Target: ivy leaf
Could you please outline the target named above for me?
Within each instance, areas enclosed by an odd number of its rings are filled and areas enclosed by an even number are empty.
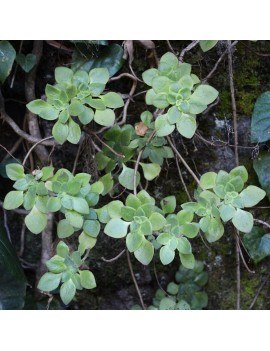
[[[253,162],[253,166],[256,173],[258,177],[260,184],[265,191],[266,191],[268,198],[270,198],[270,175],[269,171],[270,167],[270,153],[266,153],[261,155],[260,159],[255,159]]]
[[[245,233],[249,233],[252,229],[253,225],[253,218],[252,214],[246,211],[242,210],[238,208],[236,211],[236,212],[232,219],[232,222],[236,228],[240,231]]]
[[[166,136],[170,134],[174,131],[175,127],[175,125],[169,123],[167,115],[160,115],[162,116],[158,116],[155,122],[155,129],[158,137],[159,136]]]
[[[32,233],[37,234],[38,234],[44,230],[47,224],[47,215],[39,211],[36,206],[34,206],[31,211],[25,218],[25,223],[27,227]]]
[[[10,191],[5,197],[3,206],[6,210],[10,210],[15,209],[19,207],[23,204],[24,199],[23,198],[23,191]]]
[[[11,71],[15,57],[16,57],[16,52],[13,47],[9,42],[10,41],[0,41],[0,63],[1,61],[0,70],[0,80],[3,84],[5,80],[9,75]]]
[[[147,240],[144,240],[139,249],[134,252],[134,254],[137,260],[142,263],[142,264],[147,265],[152,261],[154,254],[154,248],[152,244]]]
[[[37,287],[42,291],[49,292],[54,290],[59,286],[62,274],[56,274],[48,272],[43,275],[40,280]]]
[[[211,49],[217,44],[218,40],[200,40],[199,44],[203,52],[206,52]]]
[[[257,263],[261,261],[266,257],[270,255],[270,234],[265,234],[263,229],[259,227],[254,226],[251,232],[247,234],[245,234],[243,238],[244,244],[255,263]]]
[[[259,142],[261,143],[269,140],[270,138],[269,132],[270,124],[270,91],[266,91],[259,96],[256,101],[252,115],[251,124],[251,142],[255,143]]]
[[[105,234],[106,234],[111,237],[116,238],[122,238],[126,236],[127,235],[127,231],[130,224],[130,222],[126,222],[122,220],[119,218],[113,218],[107,223],[104,229]]]
[[[95,278],[92,272],[87,270],[81,270],[79,271],[80,277],[80,282],[83,288],[88,289],[92,289],[96,287],[96,283]]]
[[[73,279],[69,279],[69,280],[62,284],[61,288],[60,289],[60,296],[64,304],[66,305],[70,303],[74,297],[76,292],[76,287],[72,280]]]
[[[21,53],[18,53],[16,56],[16,61],[25,72],[27,73],[35,66],[37,61],[36,56],[36,55],[30,53],[30,54],[25,55]]]
[[[123,168],[121,173],[118,178],[119,182],[121,185],[129,190],[133,190],[134,189],[134,185],[133,181],[135,172],[134,169],[133,169],[126,167],[123,163]],[[136,185],[137,187],[140,181],[140,175],[138,171],[136,174]]]
[[[240,193],[240,197],[242,201],[243,206],[246,207],[251,207],[256,205],[257,204],[265,197],[266,193],[265,191],[256,186],[250,185]]]
[[[106,110],[96,110],[94,117],[94,121],[100,125],[108,127],[111,126],[113,126],[115,119],[115,114],[113,110],[109,109],[104,109]]]
[[[151,163],[153,164],[149,164],[141,163],[140,161],[140,165],[142,166],[145,179],[149,180],[150,181],[157,177],[159,174],[161,170],[161,168],[159,164]]]
[[[160,259],[163,265],[167,265],[172,262],[175,256],[175,251],[170,249],[171,248],[167,245],[165,246],[163,246],[160,250]]]

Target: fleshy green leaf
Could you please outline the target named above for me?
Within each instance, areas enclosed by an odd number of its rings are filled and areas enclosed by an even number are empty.
[[[118,178],[120,184],[124,187],[130,190],[132,190],[134,189],[134,185],[133,181],[135,172],[134,169],[133,169],[126,167],[123,163],[123,168],[121,173]],[[140,175],[138,171],[136,174],[136,185],[137,187],[140,181]]]
[[[106,107],[113,108],[119,108],[124,106],[124,102],[120,94],[118,94],[114,92],[110,92],[106,94],[101,96],[101,98],[103,102],[106,106]]]
[[[149,218],[149,222],[150,221],[152,225],[152,229],[155,231],[161,230],[165,225],[166,223],[166,219],[159,213],[155,212],[154,214],[153,212]]]
[[[58,115],[59,115],[59,111],[46,101],[39,99],[32,101],[26,105],[29,110],[33,113],[38,115],[44,119],[49,120],[53,120],[57,119]]]
[[[150,181],[157,177],[159,174],[161,170],[161,168],[159,164],[152,163],[150,164],[140,163],[143,169],[143,173],[145,178],[146,179]]]
[[[175,256],[175,251],[171,250],[169,246],[167,245],[165,246],[163,246],[160,250],[160,259],[163,265],[167,265],[171,263],[173,260]]]
[[[34,206],[31,211],[25,218],[25,223],[27,227],[32,233],[37,234],[38,234],[44,230],[47,224],[47,215],[39,211],[36,206]]]
[[[66,258],[69,254],[69,247],[62,241],[60,241],[57,246],[56,249],[57,255],[62,256],[60,257]]]
[[[139,248],[142,244],[144,240],[144,236],[140,234],[135,232],[136,233],[129,233],[126,238],[126,243],[127,247],[130,252],[133,252],[139,249]]]
[[[195,265],[195,259],[193,254],[181,254],[180,252],[180,259],[183,266],[189,269],[193,269]]]
[[[214,187],[215,185],[217,174],[214,172],[208,172],[204,174],[203,174],[201,178],[200,179],[200,184],[202,188],[206,189],[210,189]]]
[[[134,252],[134,254],[137,260],[142,263],[142,264],[147,265],[152,261],[154,254],[154,248],[152,244],[147,240],[144,240],[139,249]]]
[[[49,292],[54,290],[59,286],[62,274],[56,274],[48,272],[43,275],[40,280],[37,287],[42,291]]]
[[[113,218],[107,223],[104,229],[105,234],[114,238],[122,238],[126,236],[127,235],[127,231],[130,224],[129,222],[126,222],[122,220],[119,218]]]
[[[201,85],[196,88],[196,89],[193,94],[192,93],[189,103],[190,101],[190,112],[193,114],[197,114],[203,112],[208,104],[210,104],[216,99],[218,95],[218,91],[212,87],[208,85]]]
[[[197,127],[196,123],[196,119],[192,116],[191,116],[184,114],[179,118],[179,119],[176,124],[178,130],[180,134],[189,139],[193,137],[195,133]]]
[[[265,191],[256,186],[251,185],[242,191],[240,195],[242,203],[244,207],[251,207],[256,205],[265,197],[266,193]]]
[[[63,257],[56,255],[51,258],[51,259],[46,262],[46,265],[49,271],[56,274],[58,273],[62,273],[67,268],[64,262],[65,261]]]
[[[231,170],[229,174],[231,177],[235,177],[240,176],[242,179],[244,183],[248,180],[248,173],[245,167],[243,166],[238,166]]]
[[[178,243],[177,242],[177,247],[178,251],[182,254],[191,254],[192,252],[192,250],[190,242],[185,238],[183,237],[181,237],[177,239]]]
[[[167,115],[160,115],[162,116],[158,116],[155,122],[155,129],[157,133],[157,136],[166,136],[170,134],[174,131],[175,127],[176,126],[169,123]]]
[[[54,125],[52,130],[52,134],[56,141],[62,145],[67,139],[69,133],[69,129],[67,125],[65,124],[60,123],[62,122],[57,121]]]
[[[91,272],[87,270],[82,270],[79,272],[80,276],[80,282],[83,288],[88,289],[92,289],[96,287],[96,283],[95,278],[92,272]]]
[[[121,218],[121,208],[123,207],[123,203],[122,202],[118,200],[114,200],[107,205],[109,214],[111,218]]]
[[[218,40],[200,40],[199,44],[203,52],[205,52],[211,49],[217,44]]]
[[[64,304],[66,304],[66,305],[70,303],[74,297],[76,292],[76,287],[72,280],[73,279],[69,279],[69,280],[62,284],[61,288],[60,289],[60,296]]]
[[[20,207],[23,203],[24,199],[23,198],[23,191],[11,191],[5,196],[3,207],[7,210],[11,210]]]
[[[74,233],[74,229],[71,225],[67,219],[63,219],[62,221],[61,219],[57,226],[57,234],[59,238],[65,238],[70,236]]]
[[[165,214],[169,213],[173,213],[175,211],[176,205],[176,200],[175,196],[167,196],[169,197],[165,197],[161,202],[161,207],[163,211]]]
[[[252,229],[253,225],[253,218],[252,214],[246,211],[242,210],[238,208],[232,219],[232,222],[236,228],[240,231],[245,233],[249,233]]]
[[[58,83],[71,83],[71,81],[73,77],[73,71],[71,69],[64,67],[57,67],[55,70],[55,79],[57,82]]]
[[[6,173],[8,177],[9,178],[15,181],[20,179],[24,177],[25,176],[24,171],[24,167],[21,165],[17,163],[11,163],[6,165]]]
[[[83,227],[84,232],[88,235],[93,237],[97,237],[100,231],[100,223],[96,220],[85,220]]]
[[[68,127],[69,131],[68,135],[67,140],[73,144],[77,144],[79,142],[81,135],[81,130],[79,125],[72,120],[70,117]]]
[[[107,68],[93,68],[89,73],[90,84],[91,83],[98,83],[105,84],[108,82],[109,78],[109,72]]]
[[[113,126],[115,119],[115,114],[113,110],[109,109],[104,109],[106,110],[96,110],[94,117],[95,122],[103,126],[110,127],[108,126]]]

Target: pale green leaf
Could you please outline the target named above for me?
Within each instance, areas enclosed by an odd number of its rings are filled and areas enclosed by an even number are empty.
[[[246,211],[242,210],[238,208],[232,219],[232,222],[236,228],[240,231],[245,233],[249,233],[252,229],[253,225],[253,218],[252,214]]]
[[[104,109],[106,110],[96,110],[94,117],[94,121],[100,125],[108,127],[113,126],[115,119],[115,114],[113,110],[109,109]]]
[[[10,210],[15,209],[19,207],[23,204],[24,201],[23,196],[23,191],[10,191],[5,197],[3,206],[6,210]]]
[[[88,289],[92,289],[96,287],[96,283],[95,278],[92,272],[87,270],[81,270],[80,272],[79,270],[80,278],[80,282],[83,288]]]
[[[74,297],[76,292],[76,287],[72,280],[73,279],[69,279],[69,280],[62,284],[61,288],[60,289],[60,296],[64,304],[66,305],[70,303]]]
[[[57,225],[57,234],[59,238],[65,238],[70,236],[74,233],[74,229],[73,227],[67,219],[63,219],[62,221],[61,219]]]
[[[146,179],[150,181],[157,177],[159,174],[161,170],[161,168],[159,164],[155,164],[155,163],[148,164],[142,163],[140,161],[140,165],[141,165],[143,169],[143,173],[145,178]]]
[[[36,206],[34,206],[31,211],[25,218],[25,223],[27,227],[32,233],[37,234],[38,234],[44,230],[47,224],[47,216],[46,214],[39,211]]]
[[[65,124],[60,123],[62,122],[57,121],[54,125],[52,130],[52,134],[56,141],[62,145],[67,139],[69,132],[69,127]]]
[[[242,203],[244,207],[252,207],[256,205],[265,197],[266,193],[265,191],[256,186],[251,185],[249,186],[241,192],[240,196]]]
[[[48,272],[43,275],[40,280],[37,287],[42,291],[49,292],[54,290],[59,286],[62,274],[56,274]]]
[[[135,170],[127,167],[123,164],[123,168],[121,173],[118,178],[119,182],[121,185],[129,190],[133,190],[134,188],[134,181],[133,183]],[[136,185],[137,187],[140,181],[140,175],[138,171],[136,174]]]
[[[204,174],[203,174],[201,178],[200,179],[200,184],[202,188],[207,189],[211,189],[215,186],[216,182],[216,180],[217,174],[214,172],[208,172]]]
[[[142,264],[147,265],[152,261],[154,254],[154,248],[152,244],[147,240],[144,240],[139,249],[134,252],[134,254],[137,260],[142,263]]]
[[[127,234],[128,228],[130,224],[129,222],[126,222],[122,220],[119,218],[113,218],[107,223],[104,229],[104,233],[114,238],[122,238],[126,236]]]
[[[169,246],[167,245],[165,246],[163,246],[160,250],[160,259],[163,265],[167,265],[172,262],[175,256],[175,251],[171,250]]]
[[[6,173],[8,177],[9,178],[15,181],[25,177],[24,171],[24,167],[21,165],[17,163],[11,163],[6,165]]]

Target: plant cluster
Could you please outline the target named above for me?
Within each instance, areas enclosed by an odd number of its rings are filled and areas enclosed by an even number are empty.
[[[161,289],[157,289],[151,305],[146,309],[151,310],[200,310],[207,307],[208,303],[208,298],[207,293],[202,288],[207,284],[208,278],[208,273],[204,271],[204,262],[196,260],[193,269],[189,269],[181,265],[175,275],[175,281],[170,282],[167,286],[166,291]],[[142,306],[136,305],[131,309],[141,309]]]
[[[42,277],[38,286],[42,291],[54,291],[61,284],[60,295],[64,303],[69,303],[74,296],[77,289],[94,288],[96,284],[92,272],[80,269],[85,251],[91,251],[97,241],[97,237],[103,227],[105,234],[116,239],[125,238],[127,248],[144,265],[149,264],[153,258],[155,251],[159,251],[160,260],[164,266],[172,262],[177,251],[183,266],[177,276],[189,274],[187,269],[192,270],[189,277],[201,287],[206,280],[202,264],[195,261],[190,241],[202,230],[210,243],[217,240],[224,234],[224,223],[231,221],[238,231],[249,233],[253,226],[253,218],[251,213],[242,209],[252,207],[264,198],[266,192],[253,185],[243,188],[249,176],[244,166],[238,166],[228,173],[224,171],[204,173],[199,182],[199,186],[194,195],[195,201],[181,204],[182,210],[178,211],[175,196],[167,196],[157,206],[155,199],[145,190],[135,191],[141,180],[140,167],[146,181],[152,181],[160,174],[163,161],[174,156],[164,137],[172,133],[176,128],[183,137],[190,138],[194,135],[197,127],[196,115],[204,111],[218,96],[217,90],[206,84],[202,84],[196,75],[191,73],[191,65],[179,62],[178,58],[170,52],[161,57],[159,68],[147,70],[143,74],[143,81],[152,88],[146,93],[146,103],[158,108],[157,118],[147,110],[140,115],[140,122],[134,126],[127,124],[123,126],[115,125],[115,113],[113,109],[122,107],[124,103],[122,97],[114,92],[103,93],[110,76],[107,68],[93,68],[89,73],[83,70],[73,72],[70,68],[58,67],[55,71],[56,85],[47,85],[45,90],[46,101],[40,99],[30,102],[27,106],[30,111],[49,121],[55,121],[52,132],[55,139],[60,145],[67,141],[77,145],[81,137],[81,125],[87,125],[90,130],[92,121],[106,128],[102,149],[96,155],[97,168],[105,173],[98,181],[90,184],[91,175],[86,173],[72,174],[68,169],[59,169],[55,174],[52,166],[44,167],[26,175],[22,165],[13,163],[6,166],[7,176],[14,181],[15,190],[8,193],[4,201],[4,208],[10,210],[23,206],[29,213],[25,218],[25,224],[32,233],[37,234],[43,231],[47,224],[47,214],[51,212],[59,212],[59,220],[57,224],[57,234],[60,239],[66,239],[75,233],[79,234],[78,239],[78,250],[70,254],[67,245],[61,240],[57,247],[57,254],[47,262],[48,272]],[[182,309],[184,305],[193,309],[207,306],[206,298],[201,296],[199,291],[194,288],[195,300],[187,298],[184,292],[185,281],[179,278],[179,292],[172,283],[167,291],[175,298],[162,297],[160,302],[162,309],[170,301],[171,309]],[[99,208],[100,196],[112,191],[115,179],[123,188],[123,192],[129,192],[124,201],[114,200]],[[141,159],[149,159],[150,163],[141,162]]]

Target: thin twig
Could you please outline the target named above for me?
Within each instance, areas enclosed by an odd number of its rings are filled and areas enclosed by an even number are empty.
[[[18,214],[27,215],[30,211],[22,209],[12,209],[14,210],[10,210]],[[3,207],[3,203],[1,200],[0,202],[0,207],[5,208]]]
[[[85,138],[81,138],[79,144],[78,148],[74,162],[72,172],[73,176],[74,175],[76,171],[78,160],[80,156],[83,143],[83,139]]]
[[[249,307],[249,310],[251,310],[255,304],[257,300],[260,293],[264,286],[267,282],[270,276],[270,272],[266,277],[264,281],[261,284],[252,302]]]
[[[87,134],[92,135],[102,144],[106,147],[114,154],[119,157],[123,158],[126,157],[122,154],[118,153],[112,148],[107,144],[100,138],[99,137],[97,134],[84,128],[84,130]]]
[[[19,163],[22,163],[20,161],[13,156],[11,152],[6,149],[1,143],[0,146],[0,147],[4,149],[7,153],[8,154],[15,160]],[[3,160],[4,162],[4,159]]]
[[[249,273],[253,274],[256,272],[252,270],[248,267],[248,266],[245,260],[241,249],[240,242],[240,236],[238,232],[236,232],[235,235],[236,239],[239,239],[235,241],[238,246],[238,250],[243,263],[245,267]]]
[[[226,48],[226,49],[219,58],[218,60],[211,71],[209,73],[203,80],[202,78],[202,83],[204,83],[211,78],[220,63],[227,54],[228,50],[228,48]],[[231,44],[231,48],[235,46],[238,42],[239,41],[235,41]]]
[[[24,166],[29,156],[35,147],[40,144],[47,140],[54,139],[54,137],[52,136],[48,136],[50,137],[47,137],[37,142],[30,148],[25,157],[23,161],[22,166]]]
[[[23,222],[21,232],[20,245],[19,256],[22,257],[24,252],[25,236],[26,226],[24,220]]]
[[[8,224],[7,214],[5,209],[3,207],[4,219],[4,226],[6,230],[7,235],[10,242],[12,242],[11,237],[11,236]]]
[[[14,84],[15,78],[17,71],[18,67],[18,63],[16,61],[14,73],[11,81],[10,88],[12,89]],[[18,53],[20,54],[22,49],[23,44],[23,40],[21,40]]]
[[[176,55],[176,53],[171,44],[169,40],[166,40],[167,45],[171,52],[175,55]]]
[[[82,262],[83,262],[88,258],[91,248],[88,248],[83,258],[82,257]]]
[[[195,174],[184,159],[176,148],[173,144],[171,138],[169,137],[167,137],[167,139],[170,145],[180,160],[183,164],[194,179],[201,188],[200,182],[196,175]]]
[[[235,91],[233,77],[233,70],[232,49],[232,45],[230,39],[227,42],[228,59],[229,75],[229,79],[231,99],[233,119],[234,133],[234,148],[235,162],[237,166],[239,166],[238,143],[237,115],[235,96]],[[236,240],[236,272],[237,286],[236,309],[239,310],[241,309],[241,275],[240,258],[240,254],[242,258],[242,253],[240,248],[239,237],[239,232],[237,229],[235,238]]]
[[[182,50],[179,57],[179,61],[182,62],[183,62],[184,56],[186,53],[199,44],[199,40],[194,40],[196,41],[192,41],[187,47]]]
[[[141,305],[144,310],[146,310],[146,309],[141,292],[140,291],[138,284],[136,280],[136,277],[135,277],[132,265],[129,253],[130,252],[126,249],[127,258],[128,264],[133,281],[138,295],[140,300]]]
[[[100,258],[105,262],[109,263],[115,261],[119,258],[125,253],[126,249],[123,250],[116,256],[110,259],[107,259],[103,257]]]
[[[8,159],[10,155],[12,157],[13,157],[12,155],[16,152],[23,140],[24,139],[20,137],[16,142],[11,149],[7,154],[2,160],[2,162]]]
[[[268,223],[258,219],[254,219],[254,223],[255,222],[259,223],[267,227],[268,228],[270,228],[270,224],[268,224]]]

